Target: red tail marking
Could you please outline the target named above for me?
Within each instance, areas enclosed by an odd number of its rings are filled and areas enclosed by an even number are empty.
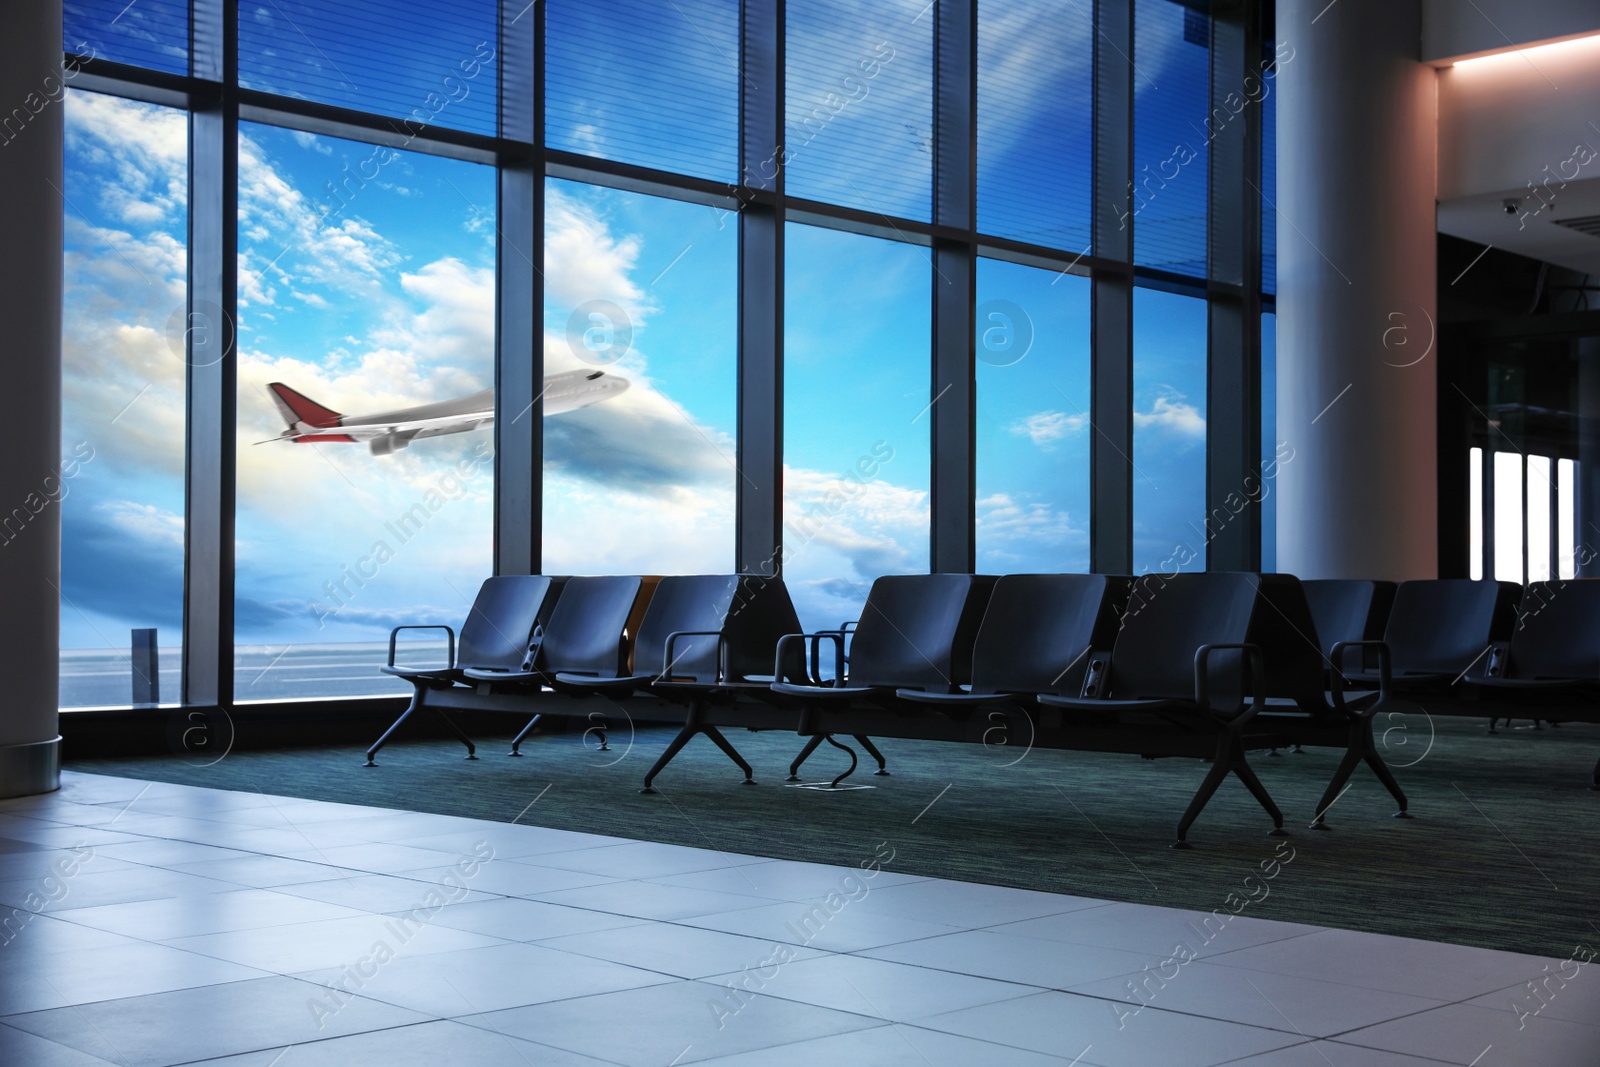
[[[314,428],[331,428],[339,426],[342,415],[319,404],[281,383],[270,383],[269,387],[280,403],[280,408],[292,427],[296,420]],[[350,440],[342,435],[333,435],[328,439],[341,440]],[[287,418],[292,413],[293,419]]]

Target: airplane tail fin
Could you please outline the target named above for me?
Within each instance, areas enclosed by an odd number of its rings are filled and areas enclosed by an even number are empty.
[[[316,402],[281,383],[268,383],[274,403],[288,427],[282,437],[306,442],[315,441],[353,441],[351,436],[340,434],[321,434],[314,431],[337,428],[341,425],[342,415]]]

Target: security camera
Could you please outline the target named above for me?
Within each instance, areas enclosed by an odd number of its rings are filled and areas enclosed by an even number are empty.
[[[1519,213],[1521,201],[1517,199],[1507,199],[1503,201],[1503,209],[1506,214],[1511,215],[1515,215]]]

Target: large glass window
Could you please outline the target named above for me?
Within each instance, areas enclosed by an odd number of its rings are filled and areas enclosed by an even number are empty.
[[[183,112],[92,93],[72,91],[66,95],[62,465],[43,482],[42,506],[60,505],[62,525],[60,704],[64,707],[125,704],[152,696],[151,682],[164,702],[179,701],[183,609],[188,123]],[[152,678],[130,656],[133,629],[155,629],[160,671]],[[37,536],[39,531],[7,526],[5,538]]]
[[[69,53],[179,74],[189,74],[189,0],[65,0],[62,4],[64,48]]]
[[[1090,283],[1086,278],[981,258],[978,263],[976,326],[977,497],[976,558],[980,573],[1088,571],[1090,490]]]
[[[1206,515],[1206,303],[1201,299],[1138,287],[1134,292],[1133,395],[1134,536],[1133,559],[1135,573],[1205,570],[1207,545],[1223,523],[1255,521],[1248,509],[1236,515]]]
[[[784,333],[784,575],[803,624],[809,631],[857,618],[872,580],[883,574],[925,572],[929,567],[930,377],[930,262],[926,248],[791,223],[786,234]]]
[[[589,0],[548,0],[545,34],[546,139],[549,147],[711,179],[732,180],[738,168],[738,118],[740,95],[740,5],[737,0],[614,0],[600,5]]]
[[[785,156],[787,192],[793,196],[924,221],[931,217],[933,121],[933,54],[934,6],[925,0],[878,0],[870,5],[848,0],[793,0],[787,6],[787,58]]]
[[[1044,0],[980,0],[978,30],[978,225],[981,232],[1079,252],[1089,252],[1091,238],[1094,5]]]
[[[1206,275],[1209,142],[1223,121],[1244,121],[1224,109],[1212,117],[1209,106],[1209,18],[1203,5],[1187,6],[1172,0],[1135,0],[1134,55],[1134,159],[1130,210],[1134,228],[1135,263],[1200,278]]]
[[[365,0],[359,5],[300,0],[239,4],[239,82],[243,87],[401,118],[408,134],[434,125],[492,135],[497,127],[498,44],[498,4],[493,0]]]
[[[551,179],[546,188],[544,347],[546,364],[543,561],[546,573],[712,573],[732,571],[736,488],[736,228],[712,208]]]
[[[494,284],[494,172],[487,167],[253,124],[240,124],[236,698],[242,700],[400,691],[407,687],[377,672],[391,625],[422,620],[458,624],[492,565]]]

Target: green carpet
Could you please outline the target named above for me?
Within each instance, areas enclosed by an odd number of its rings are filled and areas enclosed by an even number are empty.
[[[1201,761],[1065,752],[1019,750],[927,742],[884,741],[892,777],[870,776],[868,760],[852,781],[876,788],[833,792],[784,787],[782,780],[799,741],[792,733],[728,733],[755,768],[761,785],[745,788],[735,767],[704,738],[696,739],[657,782],[661,795],[639,795],[639,779],[672,734],[661,726],[613,732],[611,752],[597,752],[577,734],[538,737],[525,744],[526,759],[510,759],[497,739],[480,744],[480,761],[467,763],[455,741],[397,742],[382,753],[380,767],[366,769],[356,748],[238,752],[207,768],[178,757],[77,761],[69,769],[169,782],[508,821],[799,860],[854,865],[872,856],[881,841],[894,850],[890,870],[1210,912],[1250,898],[1244,914],[1568,958],[1579,943],[1600,949],[1599,794],[1586,789],[1600,746],[1600,728],[1578,725],[1486,735],[1484,721],[1414,717],[1378,722],[1388,756],[1418,818],[1395,821],[1391,800],[1365,768],[1329,813],[1330,833],[1305,829],[1340,753],[1327,749],[1251,758],[1293,833],[1278,854],[1293,860],[1260,881],[1281,840],[1265,835],[1271,823],[1237,780],[1227,781],[1190,833],[1195,851],[1169,850],[1176,821],[1206,770]],[[844,754],[824,746],[807,765],[808,780],[823,779],[845,766]]]

